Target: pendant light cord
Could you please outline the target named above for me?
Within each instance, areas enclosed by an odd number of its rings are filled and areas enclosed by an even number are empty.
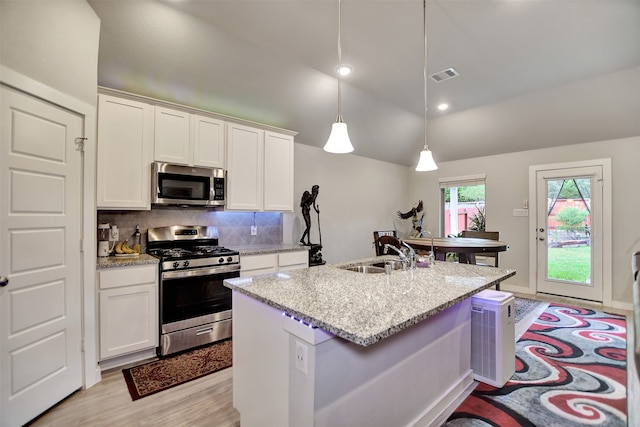
[[[338,0],[338,111],[337,122],[343,122],[341,111],[341,0]]]
[[[423,0],[423,19],[424,41],[424,58],[423,56],[424,66],[423,74],[424,80],[424,140],[425,144],[424,149],[426,150],[428,146],[427,141],[427,78],[427,38],[426,15],[426,0]]]

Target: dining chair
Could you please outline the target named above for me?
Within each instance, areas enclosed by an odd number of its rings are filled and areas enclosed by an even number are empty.
[[[401,244],[397,237],[397,234],[395,230],[388,231],[373,231],[374,243],[373,241],[375,250],[377,256],[385,255],[384,248],[384,244],[390,244],[395,247],[400,248]]]
[[[480,238],[493,240],[500,241],[499,235],[500,233],[496,231],[485,231],[463,230],[461,236],[463,238]],[[483,252],[481,253],[476,253],[476,256],[479,256],[487,258],[493,258],[493,264],[483,263],[476,262],[476,265],[483,265],[497,267],[499,266],[499,252]]]

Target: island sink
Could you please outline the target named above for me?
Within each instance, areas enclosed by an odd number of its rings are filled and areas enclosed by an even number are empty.
[[[342,269],[349,271],[351,271],[368,274],[383,273],[384,273],[384,264],[382,264],[382,267],[375,266],[371,265],[358,265],[346,267],[342,267]]]
[[[375,273],[384,273],[385,269],[385,265],[391,265],[391,270],[398,270],[403,269],[403,265],[402,261],[396,260],[388,260],[384,262],[374,262],[362,263],[340,267],[339,268],[344,270],[351,271],[368,274]]]

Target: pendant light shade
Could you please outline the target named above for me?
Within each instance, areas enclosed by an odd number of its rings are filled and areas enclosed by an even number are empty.
[[[325,151],[338,154],[343,154],[351,152],[354,150],[347,131],[347,124],[342,121],[340,116],[332,126],[331,132],[328,140],[324,147]]]
[[[419,161],[415,169],[417,171],[431,171],[439,169],[433,159],[432,152],[429,150],[427,145],[425,145],[423,150],[420,153]]]
[[[343,154],[352,152],[354,150],[347,132],[347,124],[343,122],[341,111],[341,74],[338,72],[338,113],[336,121],[332,126],[332,129],[328,140],[324,147],[324,151],[332,153]],[[338,0],[338,69],[342,67],[341,60],[341,0]]]
[[[420,153],[419,161],[415,169],[417,171],[430,171],[437,170],[438,168],[433,158],[432,152],[429,150],[427,142],[427,39],[426,16],[426,0],[423,0],[423,18],[424,40],[424,67],[423,71],[424,83],[424,148]]]

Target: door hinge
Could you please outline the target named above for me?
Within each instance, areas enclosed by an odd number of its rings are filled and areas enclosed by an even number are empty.
[[[85,340],[83,336],[80,341],[80,351],[83,352],[85,351]]]
[[[84,240],[82,237],[80,240],[80,252],[83,253],[84,251]]]
[[[78,149],[80,152],[84,152],[84,147],[85,141],[89,138],[83,137],[77,137],[76,139],[75,137],[75,142],[78,147]]]

